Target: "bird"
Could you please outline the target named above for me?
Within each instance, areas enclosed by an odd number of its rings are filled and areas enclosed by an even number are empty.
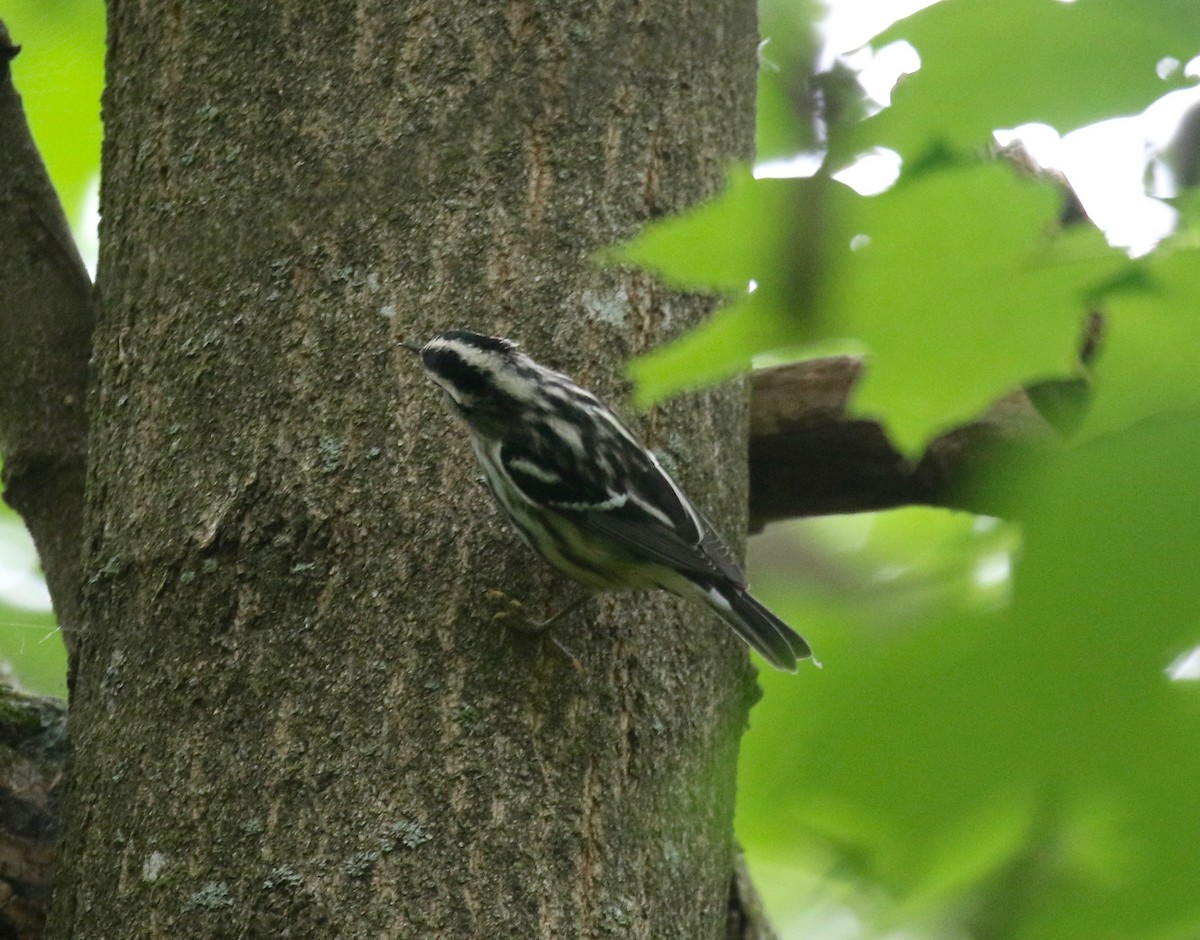
[[[588,588],[590,593],[538,626],[547,627],[598,591],[660,589],[710,608],[774,668],[794,673],[800,660],[812,657],[810,646],[800,635],[749,593],[746,577],[711,525],[650,450],[643,446],[612,409],[565,375],[537,363],[512,339],[449,329],[422,343],[401,342],[402,346],[418,356],[427,376],[442,390],[449,409],[464,426],[494,499],[525,543],[553,567]]]

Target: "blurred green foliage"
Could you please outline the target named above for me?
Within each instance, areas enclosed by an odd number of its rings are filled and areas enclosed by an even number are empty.
[[[676,285],[722,291],[731,301],[710,323],[632,364],[642,405],[671,393],[745,371],[753,356],[784,351],[803,356],[805,348],[847,338],[860,339],[870,354],[871,369],[856,393],[855,412],[886,418],[898,447],[916,454],[928,439],[978,413],[1014,386],[1076,371],[1082,307],[1101,298],[1106,287],[1153,275],[1154,260],[1135,264],[1089,229],[1061,231],[1062,194],[1051,181],[1036,181],[989,158],[990,130],[1033,121],[1055,121],[1063,133],[1085,122],[1143,107],[1181,84],[1179,67],[1161,80],[1155,70],[1163,59],[1185,61],[1198,50],[1187,37],[1200,37],[1200,5],[1182,2],[1016,0],[1002,5],[973,0],[937,4],[891,27],[880,41],[908,40],[922,56],[922,68],[901,80],[892,106],[865,120],[845,102],[846,82],[830,114],[828,83],[805,72],[814,63],[812,44],[779,9],[792,5],[780,0],[765,5],[764,24],[786,23],[764,46],[764,70],[798,100],[791,137],[775,125],[782,119],[777,93],[768,102],[770,156],[778,157],[783,141],[809,142],[816,126],[828,147],[822,171],[804,180],[753,179],[747,169],[736,170],[724,195],[684,215],[658,223],[607,257],[644,266]],[[852,156],[883,145],[909,157],[900,183],[882,196],[862,197],[832,177]]]
[[[921,511],[925,528],[901,526],[926,543],[910,556],[941,557],[940,589],[907,606],[902,595],[923,579],[915,568],[882,578],[881,557],[869,550],[854,553],[868,590],[802,598],[777,575],[764,594],[784,616],[803,626],[825,666],[807,677],[763,675],[767,695],[754,713],[743,751],[738,827],[752,863],[762,863],[769,900],[785,915],[846,906],[864,920],[858,936],[878,936],[901,926],[934,935],[1058,938],[1192,935],[1200,922],[1200,812],[1194,786],[1200,775],[1200,684],[1171,678],[1167,667],[1200,640],[1200,512],[1191,471],[1200,459],[1200,422],[1187,415],[1163,416],[1011,469],[995,481],[1023,519],[1010,603],[982,595],[981,562],[1005,548],[998,529],[965,530],[962,516]],[[783,894],[773,873],[791,867],[809,873],[800,900]],[[886,554],[890,567],[907,553],[893,543]],[[786,937],[828,934],[798,928]]]
[[[824,667],[795,677],[769,673],[742,752],[738,832],[784,937],[1122,938],[1194,936],[1200,933],[1200,681],[1171,668],[1200,643],[1200,508],[1194,476],[1200,461],[1200,262],[1194,212],[1184,213],[1180,231],[1144,258],[1130,259],[1087,225],[1063,227],[1061,190],[991,156],[991,130],[1040,120],[1061,131],[1138,110],[1182,83],[1180,64],[1200,53],[1200,5],[1184,1],[949,0],[887,28],[875,45],[906,39],[921,55],[922,69],[902,79],[889,106],[864,119],[871,105],[826,111],[819,95],[800,96],[788,133],[779,90],[822,89],[812,45],[790,22],[769,40],[760,140],[771,158],[820,149],[821,169],[805,180],[756,179],[743,168],[718,200],[651,227],[611,256],[656,272],[673,284],[722,292],[729,303],[711,322],[631,365],[643,402],[745,370],[754,356],[801,357],[848,338],[866,350],[868,369],[852,408],[884,421],[897,445],[909,454],[1021,384],[1080,374],[1079,348],[1087,311],[1103,312],[1106,334],[1092,371],[1092,404],[1074,441],[996,468],[977,484],[1016,521],[1001,524],[946,512],[911,510],[854,520],[816,520],[767,533],[773,562],[752,569],[765,598],[809,637]],[[900,182],[882,195],[862,197],[833,178],[856,155],[882,145],[905,158]],[[765,29],[780,21],[780,1],[766,3]]]
[[[861,147],[877,144],[895,149],[907,158],[916,157],[932,145],[971,149],[985,143],[992,130],[1033,122],[1047,123],[1063,132],[1113,116],[1140,111],[1158,97],[1187,83],[1179,69],[1163,80],[1155,71],[1159,61],[1172,57],[1181,65],[1197,54],[1200,34],[1200,5],[1188,0],[1085,0],[1069,3],[1052,0],[951,0],[922,10],[885,31],[876,42],[881,46],[896,40],[908,40],[921,54],[922,69],[902,80],[893,97],[894,105],[849,135]]]
[[[98,175],[101,138],[100,96],[103,83],[105,12],[103,0],[6,0],[0,13],[14,43],[22,47],[12,66],[13,80],[21,96],[32,131],[69,218],[74,221],[82,206],[86,193]]]
[[[611,256],[645,266],[678,286],[743,293],[709,322],[673,344],[655,350],[631,365],[643,405],[670,392],[744,371],[755,355],[853,337],[871,351],[871,367],[856,390],[855,409],[862,414],[886,417],[895,444],[915,456],[932,436],[972,418],[1012,388],[1049,376],[1071,375],[1077,368],[1084,298],[1127,266],[1129,261],[1089,227],[1057,233],[1061,194],[1049,183],[1034,184],[1003,165],[974,160],[952,162],[906,177],[885,194],[865,198],[828,177],[757,180],[741,169],[722,196],[684,216],[657,224]]]
[[[0,504],[0,681],[14,681],[34,692],[62,697],[66,695],[66,670],[65,649],[42,585],[36,584],[40,580],[35,549],[18,515],[6,505]]]
[[[788,158],[798,153],[815,150],[819,144],[819,131],[811,89],[819,45],[810,25],[819,9],[816,0],[794,0],[788,3],[763,4],[760,8],[760,32],[765,39],[759,53],[760,63],[757,92],[756,151],[759,160]]]
[[[1095,368],[1094,397],[1081,433],[1088,436],[1114,431],[1155,415],[1200,408],[1200,382],[1196,382],[1197,364],[1193,354],[1200,346],[1200,319],[1197,315],[1197,300],[1200,296],[1200,257],[1189,242],[1195,237],[1184,232],[1181,245],[1170,243],[1162,246],[1135,269],[1135,275],[1109,292],[1104,303],[1108,338]]]

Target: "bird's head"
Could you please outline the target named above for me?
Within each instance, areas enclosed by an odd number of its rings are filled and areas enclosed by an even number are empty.
[[[506,400],[515,403],[523,398],[528,388],[528,381],[525,377],[532,364],[512,340],[461,330],[438,333],[422,345],[403,343],[406,348],[420,356],[425,371],[434,382],[442,388],[458,411],[466,416],[481,409],[490,410],[503,407]]]

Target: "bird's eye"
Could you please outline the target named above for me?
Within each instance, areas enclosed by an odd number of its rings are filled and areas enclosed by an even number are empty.
[[[454,398],[461,402],[467,398],[477,398],[485,394],[492,385],[488,373],[466,361],[454,350],[434,348],[425,352],[423,361],[427,370],[432,373]]]
[[[453,364],[461,361],[457,355],[445,349],[433,348],[424,351],[422,357],[426,369],[435,374],[444,375],[452,370]]]

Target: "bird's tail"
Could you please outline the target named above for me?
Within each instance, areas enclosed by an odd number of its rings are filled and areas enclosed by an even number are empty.
[[[811,657],[812,652],[807,642],[789,626],[745,590],[732,585],[724,586],[708,585],[702,587],[705,600],[746,643],[756,650],[776,669],[792,672],[796,671],[798,661]]]

